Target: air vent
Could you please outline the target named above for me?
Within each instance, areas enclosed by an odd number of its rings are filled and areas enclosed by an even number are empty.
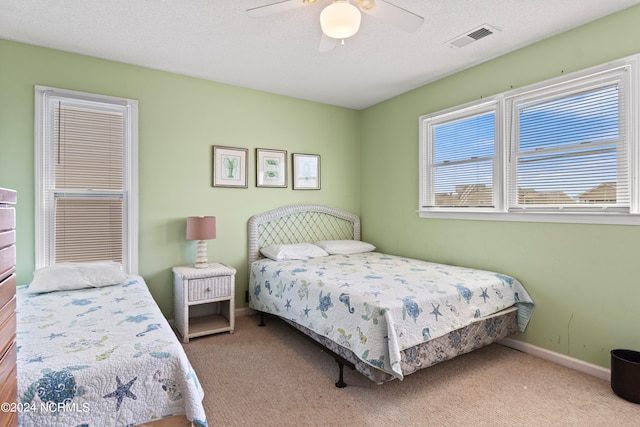
[[[498,29],[489,25],[485,24],[480,27],[472,30],[461,36],[455,38],[445,43],[453,47],[463,47],[471,43],[486,37],[498,31]]]

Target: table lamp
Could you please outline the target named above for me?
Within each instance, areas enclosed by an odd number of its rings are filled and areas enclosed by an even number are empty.
[[[198,268],[208,268],[207,247],[204,240],[215,239],[216,235],[216,218],[213,216],[193,216],[187,218],[186,237],[189,240],[198,240],[197,251],[197,255],[195,267]]]

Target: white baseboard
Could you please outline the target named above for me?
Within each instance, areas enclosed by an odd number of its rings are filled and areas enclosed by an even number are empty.
[[[610,382],[610,370],[597,365],[586,362],[558,353],[530,344],[511,338],[506,338],[500,341],[500,344],[560,365]]]

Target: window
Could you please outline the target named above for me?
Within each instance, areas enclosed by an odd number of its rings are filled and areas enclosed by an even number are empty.
[[[494,209],[499,198],[497,191],[499,187],[495,182],[499,164],[496,147],[496,118],[498,111],[498,104],[493,102],[473,106],[448,114],[440,115],[424,122],[421,132],[425,141],[426,159],[421,176],[421,208],[438,209],[460,209],[465,208]]]
[[[513,97],[507,101],[513,122],[511,147],[509,207],[513,211],[526,209],[563,210],[606,210],[614,208],[621,212],[629,212],[628,149],[624,116],[624,97],[625,69],[618,69],[604,74],[588,78],[586,82],[578,82],[551,89]]]
[[[420,214],[424,217],[442,217],[536,221],[640,224],[638,185],[639,168],[636,108],[639,97],[637,83],[639,73],[637,56],[558,80],[495,96],[491,100],[463,106],[420,118]]]
[[[120,262],[124,270],[135,275],[137,270],[137,101],[36,86],[36,268],[61,262],[105,260]]]

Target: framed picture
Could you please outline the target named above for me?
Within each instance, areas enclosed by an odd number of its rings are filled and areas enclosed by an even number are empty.
[[[292,156],[293,170],[293,190],[306,189],[312,189],[319,190],[321,177],[320,172],[320,155],[294,153]]]
[[[213,146],[213,187],[230,187],[247,188],[247,165],[248,149],[220,146]]]
[[[260,149],[256,149],[256,187],[274,187],[287,188],[287,169],[286,165],[287,159],[287,152],[281,150]]]

